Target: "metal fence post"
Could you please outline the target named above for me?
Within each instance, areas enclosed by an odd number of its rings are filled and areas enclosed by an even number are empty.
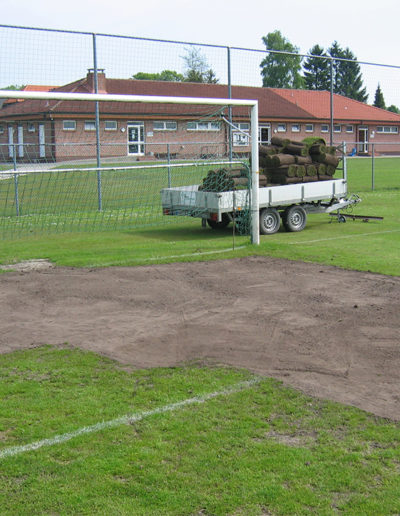
[[[334,116],[333,112],[334,108],[333,97],[333,91],[334,89],[333,84],[334,80],[333,75],[333,58],[331,58],[330,63],[330,73],[331,77],[330,84],[330,146],[333,146],[333,130]]]
[[[228,106],[228,117],[230,124],[228,128],[228,135],[229,155],[229,159],[231,162],[233,158],[232,145],[232,106]],[[231,73],[231,60],[230,47],[227,47],[227,63],[228,85],[228,98],[231,99],[232,97]]]
[[[375,185],[375,150],[374,146],[375,144],[373,142],[372,147],[372,168],[371,172],[372,190],[373,192]]]
[[[14,179],[15,197],[16,215],[19,216],[20,214],[19,198],[18,179],[18,173],[14,173]]]
[[[168,172],[168,188],[171,188],[171,183],[172,185],[171,179],[171,175],[170,158],[170,145],[168,142],[167,147],[167,154]]]
[[[95,116],[96,138],[96,146],[97,172],[97,177],[98,199],[98,210],[101,211],[102,209],[102,194],[101,173],[100,169],[101,165],[100,150],[100,132],[99,125],[100,127],[99,112],[99,103],[97,100],[95,103]],[[94,88],[96,95],[98,92],[97,60],[96,38],[96,34],[92,33],[93,47],[93,66]]]
[[[14,143],[12,144],[13,160],[13,168],[15,172],[17,170],[17,166],[16,149],[16,144]]]

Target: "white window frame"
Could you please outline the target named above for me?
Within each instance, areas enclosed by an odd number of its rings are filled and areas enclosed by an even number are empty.
[[[297,123],[293,123],[295,124],[292,124],[291,128],[291,132],[298,133],[301,131],[301,124]]]
[[[89,132],[94,131],[96,131],[96,122],[93,120],[85,120],[84,125],[84,130]]]
[[[310,133],[314,132],[314,124],[310,123],[306,124],[305,125],[305,132],[309,132]]]
[[[36,130],[35,126],[33,122],[28,122],[27,125],[27,131],[30,133],[34,133]]]
[[[346,133],[353,133],[354,131],[354,126],[351,124],[348,125],[347,124],[345,129]]]
[[[104,123],[104,130],[107,131],[115,131],[119,128],[118,127],[117,121],[113,120],[105,120]],[[107,127],[107,124],[113,124],[113,126],[111,127]]]
[[[216,132],[220,131],[221,127],[220,123],[218,122],[187,122],[187,131],[209,131]]]
[[[286,127],[286,123],[278,123],[277,125],[277,129],[276,129],[278,133],[285,133],[287,129]]]
[[[237,122],[239,123],[234,122],[234,126],[239,130],[237,131],[233,130],[232,134],[232,138],[233,146],[241,146],[241,147],[250,145],[250,123],[244,122]]]
[[[376,131],[377,133],[382,134],[398,134],[398,126],[377,126]]]
[[[63,130],[66,131],[75,131],[76,129],[76,120],[63,120]],[[66,123],[69,124],[69,123],[73,124],[73,127],[66,127]]]
[[[342,125],[340,124],[334,124],[333,127],[335,133],[341,133],[342,131]]]
[[[165,120],[167,121],[154,121],[153,124],[153,131],[176,131],[177,129],[177,122],[175,121]],[[155,127],[157,123],[158,127]],[[167,126],[170,125],[170,127]]]
[[[329,124],[321,124],[321,133],[328,133],[330,129],[330,128]]]

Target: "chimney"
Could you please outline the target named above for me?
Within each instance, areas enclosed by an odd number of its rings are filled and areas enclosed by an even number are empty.
[[[105,77],[104,69],[97,69],[97,77],[98,93],[107,93],[106,86],[106,75]],[[93,68],[89,69],[88,68],[87,79],[87,85],[90,92],[91,93],[95,93],[95,86],[94,69]]]

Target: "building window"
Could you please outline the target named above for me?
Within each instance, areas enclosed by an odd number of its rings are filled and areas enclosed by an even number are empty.
[[[329,132],[329,125],[327,124],[321,124],[321,132],[325,133]]]
[[[354,131],[353,125],[347,125],[346,128],[346,133],[353,133]]]
[[[117,130],[117,121],[107,120],[106,120],[104,125],[104,129],[107,131],[113,131]]]
[[[28,121],[27,128],[28,132],[32,133],[35,132],[35,125],[33,123],[29,123]]]
[[[220,129],[220,123],[218,122],[188,122],[187,125],[187,130],[190,131],[219,131]]]
[[[75,131],[76,129],[76,121],[74,120],[64,120],[63,123],[63,130],[68,131]]]
[[[398,127],[396,126],[377,126],[377,133],[386,134],[398,134]]]
[[[278,123],[277,126],[277,132],[286,132],[286,124],[284,123]]]
[[[314,130],[314,124],[306,124],[305,127],[305,131],[308,132],[313,132]]]
[[[300,128],[301,128],[300,124],[292,124],[291,129],[292,132],[300,132]]]
[[[335,133],[340,133],[341,131],[341,125],[339,124],[334,124],[333,127]]]
[[[177,122],[173,121],[157,121],[153,122],[153,129],[156,131],[176,131],[177,129]]]
[[[85,121],[84,126],[84,130],[87,131],[95,131],[96,129],[96,125],[95,121]]]
[[[4,126],[2,125],[0,125],[0,134],[4,134]]]
[[[240,131],[233,131],[232,133],[233,145],[236,146],[248,146],[249,144],[249,138],[250,124],[248,123],[234,123],[235,127]]]

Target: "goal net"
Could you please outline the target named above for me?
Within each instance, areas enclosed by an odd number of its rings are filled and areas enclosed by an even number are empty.
[[[0,99],[5,99],[0,114],[0,233],[5,237],[51,232],[97,231],[140,228],[151,225],[177,224],[198,218],[218,226],[229,215],[211,212],[207,203],[196,203],[193,192],[230,192],[247,191],[246,201],[233,213],[240,231],[258,236],[258,226],[254,231],[250,213],[256,213],[258,190],[251,187],[258,171],[257,128],[257,102],[249,100],[205,98],[72,93],[59,91],[43,92],[2,91]],[[163,192],[173,192],[182,188],[189,201],[190,208],[169,210],[163,203]]]

